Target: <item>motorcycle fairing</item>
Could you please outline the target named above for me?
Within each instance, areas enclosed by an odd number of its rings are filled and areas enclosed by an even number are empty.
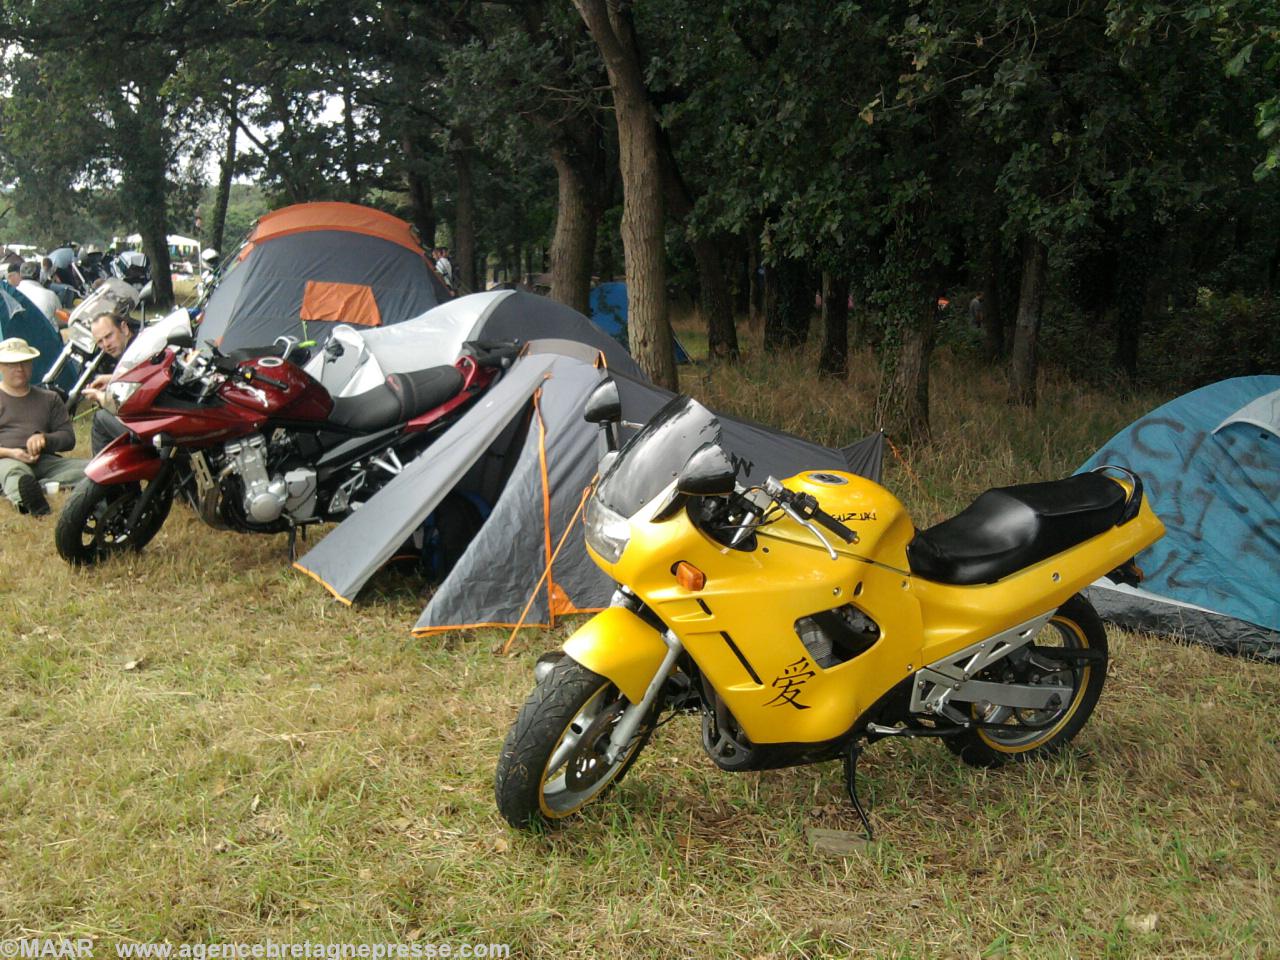
[[[1050,611],[1116,565],[1116,558],[1132,556],[1158,537],[1163,527],[1144,501],[1136,518],[989,584],[955,585],[930,581],[906,572],[904,548],[910,526],[891,494],[862,477],[839,473],[846,483],[820,497],[824,508],[835,515],[857,514],[849,523],[860,533],[857,544],[838,544],[835,562],[810,533],[787,518],[758,529],[755,551],[726,550],[695,527],[686,510],[658,524],[649,516],[662,503],[660,496],[630,519],[631,540],[615,565],[592,556],[615,580],[627,584],[677,636],[753,743],[821,743],[839,739],[886,689],[926,665]],[[878,623],[881,638],[858,656],[828,668],[819,665],[796,631],[796,620],[849,603]],[[670,571],[682,560],[707,573],[706,587],[699,591],[685,590]],[[804,474],[784,481],[790,489],[808,489],[809,479]],[[651,645],[662,641],[651,627]],[[749,642],[751,638],[769,637],[769,643]]]
[[[142,442],[128,432],[112,440],[85,468],[85,476],[99,484],[116,484],[152,480],[159,474],[162,464],[159,454],[151,444]]]

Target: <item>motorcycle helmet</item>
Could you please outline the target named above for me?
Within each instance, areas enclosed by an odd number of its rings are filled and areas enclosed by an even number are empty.
[[[210,247],[203,250],[200,255],[200,259],[207,267],[211,268],[216,266],[219,258],[219,252],[215,249]]]

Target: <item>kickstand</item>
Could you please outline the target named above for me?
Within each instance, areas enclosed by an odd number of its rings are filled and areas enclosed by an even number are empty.
[[[290,526],[288,533],[288,549],[289,561],[291,564],[297,561],[297,538],[298,528],[294,526]]]
[[[857,791],[856,769],[858,760],[863,750],[862,746],[855,742],[850,744],[845,760],[845,776],[846,786],[850,800],[860,818],[865,829],[868,842],[872,842],[875,837],[867,814],[860,801]]]

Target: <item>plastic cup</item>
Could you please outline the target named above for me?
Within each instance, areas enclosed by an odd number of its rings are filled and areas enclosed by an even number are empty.
[[[58,493],[61,485],[56,481],[48,481],[44,483],[44,490],[47,495],[52,495]]]

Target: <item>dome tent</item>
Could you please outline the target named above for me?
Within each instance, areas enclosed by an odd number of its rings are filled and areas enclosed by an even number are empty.
[[[22,338],[31,346],[40,351],[40,356],[33,361],[33,382],[39,385],[63,349],[63,341],[55,326],[47,318],[26,296],[6,282],[0,279],[0,340],[16,337]],[[66,390],[74,384],[77,373],[73,364],[66,364],[54,384]]]
[[[327,387],[337,384],[342,396],[357,395],[381,383],[387,374],[410,371],[455,362],[467,341],[519,340],[524,341],[555,339],[585,344],[601,352],[608,368],[638,379],[645,379],[639,367],[623,347],[573,308],[532,292],[495,290],[462,296],[401,323],[377,329],[337,328],[332,334],[346,349],[336,358],[317,353],[306,365],[306,371]]]
[[[597,348],[560,339],[534,341],[492,390],[431,446],[429,454],[415,460],[294,564],[348,604],[451,492],[480,498],[490,507],[479,528],[422,613],[413,631],[418,635],[480,626],[553,625],[559,615],[597,610],[607,604],[615,586],[588,557],[577,521],[584,490],[592,482],[601,452],[601,431],[581,418],[586,399],[605,376],[612,376],[619,389],[625,425],[643,424],[675,394],[607,367]],[[882,464],[882,436],[878,433],[845,448],[830,449],[769,427],[721,415],[727,449],[750,452],[738,464],[744,482],[760,482],[768,475],[787,476],[806,468],[843,468],[878,481]]]
[[[1228,652],[1280,662],[1280,375],[1233,378],[1192,391],[1150,412],[1113,437],[1080,469],[1087,470],[1107,462],[1127,467],[1140,475],[1153,508],[1166,526],[1166,536],[1136,558],[1146,577],[1138,589],[1116,584],[1104,578],[1087,591],[1103,617],[1122,626],[1186,638]]]
[[[267,345],[280,335],[326,339],[329,329],[339,322],[373,328],[416,317],[451,296],[430,265],[411,225],[391,215],[368,207],[334,201],[287,206],[261,217],[210,296],[197,337],[226,349]]]
[[[589,302],[592,323],[625,346],[628,341],[628,292],[625,282],[611,281],[599,284],[590,291]],[[675,363],[682,364],[693,362],[687,351],[673,331],[672,336]]]

